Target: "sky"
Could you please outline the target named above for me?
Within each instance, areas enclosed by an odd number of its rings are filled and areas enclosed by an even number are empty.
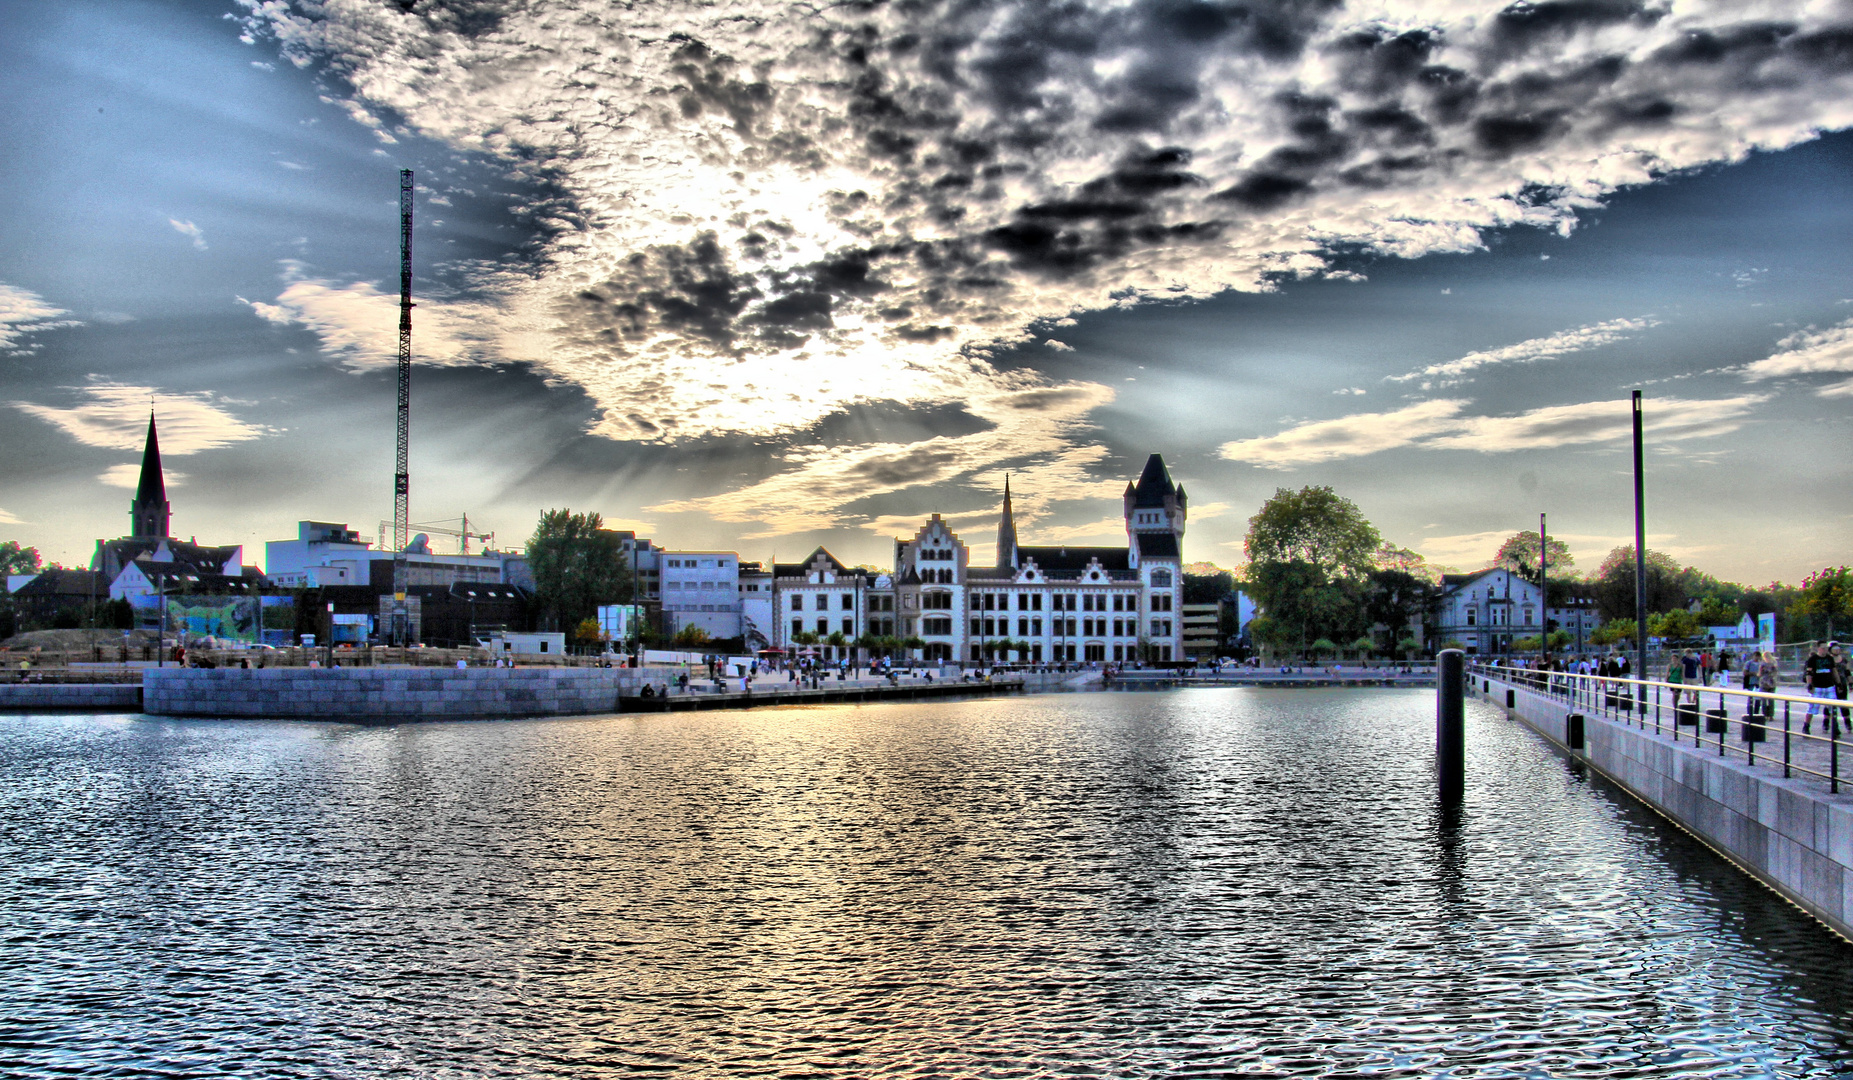
[[[939,512],[988,560],[1006,475],[1024,543],[1109,543],[1124,536],[1118,495],[1154,451],[1191,495],[1187,559],[1238,565],[1248,519],[1277,488],[1327,484],[1357,503],[1389,540],[1451,567],[1475,568],[1542,513],[1585,571],[1633,535],[1629,393],[1645,397],[1649,544],[1721,577],[1759,585],[1846,560],[1853,529],[1853,244],[1853,4],[1596,0],[1495,3],[905,0],[893,3],[268,0],[0,5],[0,535],[82,564],[96,538],[123,535],[148,408],[159,414],[175,535],[260,548],[306,519],[346,522],[372,536],[392,510],[400,168],[417,176],[411,492],[415,522],[469,521],[518,547],[547,507],[593,510],[666,546],[792,560],[821,543],[849,562],[890,563],[891,543]]]

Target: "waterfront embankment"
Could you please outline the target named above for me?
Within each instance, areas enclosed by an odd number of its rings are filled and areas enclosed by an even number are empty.
[[[1675,743],[1670,736],[1593,713],[1583,715],[1583,747],[1571,749],[1568,718],[1572,708],[1562,699],[1520,683],[1503,681],[1482,669],[1469,679],[1469,693],[1497,705],[1547,739],[1563,753],[1595,770],[1841,935],[1853,940],[1853,796],[1833,793],[1815,779],[1781,776],[1780,761],[1755,765],[1718,756],[1711,747]]]
[[[638,668],[471,668],[453,669],[374,667],[319,669],[157,668],[143,672],[141,708],[151,715],[205,717],[377,721],[528,718],[621,712],[744,707],[824,701],[833,702],[1081,689],[1098,685],[1099,672],[1019,673],[967,681],[958,676],[907,675],[896,678],[824,679],[814,685],[769,677],[744,692],[738,677],[722,683],[698,682],[684,690],[676,685],[682,669]]]

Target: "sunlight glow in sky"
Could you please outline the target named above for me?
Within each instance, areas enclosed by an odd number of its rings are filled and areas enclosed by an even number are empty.
[[[468,513],[518,544],[543,508],[569,505],[653,529],[659,543],[769,557],[826,543],[850,561],[886,562],[888,538],[939,511],[985,540],[1008,472],[1026,540],[1110,540],[1124,480],[1156,450],[1198,501],[1186,557],[1234,563],[1247,518],[1275,487],[1328,482],[1358,502],[1392,540],[1455,566],[1482,564],[1504,536],[1551,512],[1586,567],[1629,536],[1627,390],[1649,395],[1651,529],[1668,551],[1715,573],[1760,583],[1845,559],[1853,337],[1848,247],[1853,81],[1853,9],[1841,4],[1692,2],[1316,3],[1291,0],[864,5],[796,9],[770,0],[617,3],[196,0],[10,7],[0,18],[7,211],[0,254],[0,454],[20,465],[0,488],[8,533],[70,561],[122,528],[126,425],[154,397],[172,430],[176,529],[223,543],[287,537],[300,517],[370,524],[390,503],[398,168],[419,175],[413,501],[421,521]],[[1796,518],[1729,511],[1748,497]]]

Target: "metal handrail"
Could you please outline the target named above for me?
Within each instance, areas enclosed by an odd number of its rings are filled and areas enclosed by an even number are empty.
[[[1694,746],[1702,746],[1705,734],[1716,734],[1719,757],[1727,757],[1732,750],[1744,756],[1751,765],[1757,764],[1756,740],[1741,740],[1742,748],[1726,745],[1732,718],[1724,703],[1731,697],[1759,706],[1734,719],[1741,732],[1746,724],[1766,732],[1776,724],[1776,705],[1781,704],[1782,764],[1785,779],[1799,772],[1828,782],[1831,793],[1839,793],[1841,725],[1853,739],[1852,701],[1791,694],[1598,675],[1473,664],[1468,676],[1517,683],[1565,699],[1569,705],[1646,729],[1650,720],[1655,734],[1663,734],[1663,710],[1672,710],[1672,738],[1680,743],[1682,705],[1688,707],[1694,729]],[[1794,762],[1794,740],[1827,744],[1829,763],[1826,773]],[[1796,704],[1821,710],[1827,735],[1793,731],[1793,714]],[[1717,719],[1715,712],[1724,712],[1718,731],[1704,731],[1700,720]],[[1706,695],[1717,695],[1717,710],[1705,710],[1702,704]],[[1844,711],[1837,719],[1834,709]]]

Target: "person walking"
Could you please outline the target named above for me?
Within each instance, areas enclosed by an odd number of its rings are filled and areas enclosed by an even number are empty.
[[[1830,650],[1830,643],[1822,642],[1816,644],[1808,657],[1804,659],[1802,666],[1803,680],[1811,698],[1818,699],[1809,705],[1804,722],[1804,734],[1811,733],[1812,720],[1821,712],[1820,700],[1835,700],[1836,665]],[[1832,735],[1836,726],[1833,707],[1829,707],[1827,719],[1828,731]]]
[[[1849,661],[1846,648],[1837,642],[1830,642],[1830,654],[1835,662],[1835,688],[1836,698],[1843,703],[1839,710],[1839,725],[1853,732],[1853,715],[1845,704],[1849,695]]]

